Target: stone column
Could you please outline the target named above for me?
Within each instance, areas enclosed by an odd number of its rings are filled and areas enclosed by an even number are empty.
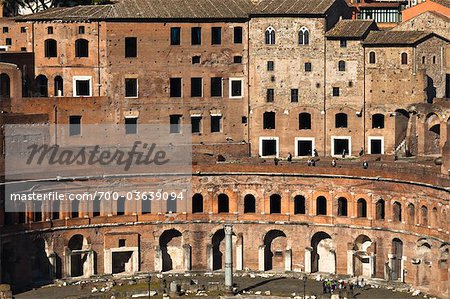
[[[285,271],[292,271],[292,249],[287,249],[285,252]]]
[[[236,245],[236,270],[238,271],[242,271],[243,269],[243,249],[242,236],[238,236],[238,241]]]
[[[407,257],[406,256],[402,256],[401,259],[400,274],[399,272],[400,277],[400,281],[403,282],[405,282],[405,262],[407,259]]]
[[[160,247],[161,246],[155,246],[155,258],[154,263],[155,271],[158,272],[162,272],[163,268],[163,262],[162,251]]]
[[[347,250],[347,274],[352,277],[354,276],[354,265],[353,258],[355,251],[353,250]]]
[[[190,271],[191,269],[191,247],[189,244],[185,244],[184,246],[183,244],[184,263],[184,271]]]
[[[262,272],[265,271],[265,245],[260,245],[258,249],[258,270]]]
[[[225,287],[226,291],[231,292],[232,292],[233,284],[233,267],[232,246],[232,232],[233,234],[232,228],[233,228],[231,224],[227,224],[224,226],[225,236]]]
[[[213,271],[213,248],[212,244],[207,244],[207,260],[208,270]]]
[[[305,258],[304,262],[305,268],[305,273],[311,273],[311,254],[313,249],[310,247],[306,247],[305,250]]]

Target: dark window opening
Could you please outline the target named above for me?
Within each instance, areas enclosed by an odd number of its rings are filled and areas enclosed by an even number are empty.
[[[281,212],[281,196],[277,194],[274,194],[270,196],[270,214],[280,214]]]
[[[200,116],[191,116],[191,129],[192,133],[201,133],[201,123],[202,117]]]
[[[80,34],[84,34],[85,32],[85,26],[79,26],[78,29],[78,33]]]
[[[141,200],[141,212],[144,216],[144,214],[148,214],[151,213],[151,201],[147,200]]]
[[[242,56],[234,56],[233,59],[233,63],[239,64],[242,63]]]
[[[408,54],[406,53],[402,53],[401,56],[401,64],[404,65],[408,64]]]
[[[222,126],[222,116],[211,116],[211,132],[213,133],[217,132],[221,132]]]
[[[131,118],[125,118],[125,133],[128,134],[137,134],[137,123],[138,119],[135,117]]]
[[[166,207],[166,212],[169,213],[176,213],[177,211],[177,200],[176,196],[174,196],[170,195],[167,200]]]
[[[100,216],[101,205],[100,202],[101,202],[100,200],[100,196],[96,196],[93,201],[93,217],[97,217]]]
[[[53,27],[51,26],[49,27],[47,27],[47,33],[49,34],[53,34]]]
[[[302,28],[299,32],[299,45],[308,45],[309,43],[309,32],[306,28]]]
[[[274,71],[274,61],[268,61],[267,64],[267,71]]]
[[[180,78],[170,78],[170,97],[181,97],[182,95],[182,79]]]
[[[376,56],[375,52],[371,51],[373,52],[369,52],[369,63],[371,64],[375,64],[376,62]]]
[[[220,77],[213,77],[215,78],[211,78],[211,97],[222,97],[222,78]]]
[[[170,133],[174,134],[178,134],[181,133],[181,121],[182,115],[170,115]]]
[[[311,72],[312,70],[312,64],[310,62],[306,62],[304,65],[305,72]]]
[[[79,39],[75,41],[75,56],[78,57],[88,57],[89,55],[89,42],[85,39]]]
[[[52,205],[52,220],[58,220],[60,217],[60,202],[58,201],[54,201]]]
[[[309,113],[304,112],[299,114],[299,130],[310,130],[311,128],[311,114]]]
[[[347,40],[343,39],[341,39],[340,42],[340,47],[342,48],[347,47]]]
[[[136,78],[125,78],[125,97],[137,97],[138,95],[138,79]]]
[[[191,97],[202,97],[202,87],[203,89],[202,82],[202,78],[191,78]]]
[[[274,102],[274,89],[267,89],[266,98],[266,102]]]
[[[243,28],[241,27],[234,27],[234,43],[237,44],[242,44],[243,38]]]
[[[377,201],[376,206],[376,220],[384,220],[385,218],[385,204],[384,200],[381,199]]]
[[[272,28],[268,28],[265,32],[265,44],[268,45],[274,45],[275,43],[275,30]]]
[[[220,27],[212,27],[211,30],[211,44],[214,45],[219,45],[221,44],[222,28]]]
[[[192,200],[192,213],[203,213],[203,197],[201,194],[197,193],[193,195]]]
[[[340,88],[338,87],[333,87],[332,90],[332,95],[333,97],[337,97],[340,96]]]
[[[306,201],[305,197],[301,195],[298,195],[294,197],[294,214],[306,214]]]
[[[193,56],[192,59],[192,64],[200,64],[201,62],[201,56]]]
[[[199,27],[195,27],[191,28],[191,45],[201,45],[201,28]]]
[[[292,103],[296,103],[298,102],[299,94],[299,90],[297,89],[291,89],[291,101]]]
[[[12,39],[10,38],[6,38],[5,41],[6,45],[10,45],[8,46],[12,45]]]
[[[348,212],[347,199],[343,197],[340,197],[338,200],[338,213],[337,211],[338,216],[348,216]]]
[[[125,247],[126,245],[126,239],[119,239],[118,245],[119,249],[121,247]]]
[[[263,115],[263,129],[275,129],[275,112],[265,112]]]
[[[242,97],[242,80],[231,80],[231,97]]]
[[[49,58],[52,57],[57,57],[57,44],[56,40],[52,39],[48,39],[44,41],[45,50],[45,57]]]
[[[46,76],[44,75],[38,75],[36,78],[36,89],[38,97],[48,97],[48,80]]]
[[[425,64],[426,62],[426,57],[424,56],[422,56],[422,64]]]
[[[229,213],[229,199],[227,195],[225,194],[220,194],[218,197],[218,213]]]
[[[421,209],[421,225],[426,226],[428,226],[428,210],[426,206],[422,206]]]
[[[385,126],[385,116],[382,114],[374,114],[372,117],[372,128],[375,129],[383,129]]]
[[[181,28],[179,27],[173,27],[171,28],[170,43],[172,45],[180,45],[181,43]]]
[[[335,128],[347,128],[348,126],[348,118],[347,114],[343,113],[339,113],[335,115]]]
[[[382,140],[380,139],[371,139],[370,142],[370,154],[377,155],[379,155],[383,153],[382,144]]]
[[[8,33],[9,31],[9,27],[3,27],[3,33]]]
[[[79,216],[79,203],[81,203],[77,200],[73,200],[71,204],[71,218],[78,218]]]
[[[77,116],[73,115],[74,116],[69,116],[69,135],[72,136],[76,136],[81,135],[81,116]]]
[[[433,56],[432,59],[432,63],[435,64],[436,64],[436,56]]]
[[[21,27],[21,33],[26,33],[26,27]]]
[[[345,61],[342,61],[342,60],[338,62],[338,67],[339,71],[345,71],[346,69],[346,65]]]
[[[244,198],[244,213],[255,213],[256,211],[256,201],[255,197],[251,194],[247,194]]]
[[[313,152],[313,144],[312,140],[297,140],[297,156],[303,157],[308,156],[312,156]]]
[[[321,196],[319,196],[316,200],[316,215],[327,215],[327,201],[325,197]]]
[[[401,204],[398,202],[394,202],[393,207],[393,221],[396,222],[400,222],[402,221],[402,217]]]
[[[125,57],[128,58],[137,57],[137,38],[135,37],[126,37],[125,40]]]
[[[360,218],[366,218],[367,216],[367,205],[366,200],[362,199],[358,199],[357,204],[357,217]]]
[[[247,124],[248,121],[247,116],[242,116],[241,123],[243,124]]]
[[[333,155],[340,155],[344,156],[349,154],[349,140],[347,139],[342,139],[336,138],[338,139],[334,139],[334,151]]]
[[[265,139],[267,140],[262,140],[262,151],[261,149],[262,156],[276,156],[277,154],[277,140],[273,139]]]
[[[90,80],[76,80],[75,82],[76,92],[76,96],[89,96],[91,95],[90,84]]]
[[[56,76],[54,79],[54,96],[62,96],[64,95],[63,90],[63,80],[61,76]]]

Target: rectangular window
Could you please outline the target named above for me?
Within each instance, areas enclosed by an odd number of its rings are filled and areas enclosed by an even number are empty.
[[[92,77],[87,77],[81,76],[79,77],[75,77],[73,78],[74,84],[74,95],[75,97],[88,96],[92,96],[92,87],[91,80],[92,82]]]
[[[222,122],[222,116],[220,115],[212,115],[211,118],[211,131],[212,133],[217,132],[221,132]]]
[[[26,47],[21,47],[21,51],[26,52],[27,51]]]
[[[213,77],[215,78],[211,78],[211,97],[222,97],[222,78],[220,77]]]
[[[128,58],[133,57],[137,57],[137,38],[135,37],[126,37],[125,40],[125,57]]]
[[[304,66],[305,70],[305,72],[311,72],[312,70],[312,64],[310,62],[306,62]]]
[[[192,133],[201,133],[201,123],[202,117],[200,116],[191,116],[191,125]]]
[[[243,80],[241,79],[236,79],[230,78],[230,98],[242,98],[243,96]]]
[[[170,78],[170,97],[181,97],[182,95],[182,79],[180,78]]]
[[[291,102],[298,102],[298,89],[291,89]]]
[[[80,34],[84,34],[85,32],[85,26],[79,26],[78,29],[78,33]]]
[[[173,134],[177,134],[181,133],[181,115],[170,115],[170,133]]]
[[[119,246],[117,247],[125,247],[126,245],[126,240],[124,239],[119,239]]]
[[[347,47],[347,40],[343,39],[341,39],[340,42],[340,47],[345,48],[343,47]]]
[[[201,60],[201,56],[193,56],[192,59],[192,64],[200,64]]]
[[[212,27],[211,30],[211,44],[214,45],[220,45],[221,43],[221,27]]]
[[[136,78],[126,78],[125,81],[125,97],[138,97],[138,79]]]
[[[75,116],[69,116],[69,135],[72,136],[76,136],[81,135],[81,116],[77,116],[73,115]]]
[[[26,33],[26,27],[21,27],[21,33]]]
[[[203,90],[202,78],[191,78],[191,97],[202,97],[202,88]]]
[[[274,61],[268,61],[267,64],[267,71],[274,71]]]
[[[340,91],[339,87],[333,87],[332,91],[332,95],[335,97],[341,96],[340,95]]]
[[[49,27],[47,27],[47,33],[49,34],[53,34],[53,27],[51,26]]]
[[[201,27],[192,27],[191,30],[191,45],[201,45]]]
[[[7,46],[8,45],[12,45],[12,39],[10,38],[6,38],[5,42]]]
[[[243,36],[242,38],[243,28],[241,27],[234,27],[234,43],[237,44],[242,44]]]
[[[172,27],[171,29],[170,44],[173,45],[180,45],[181,43],[181,28],[179,27]]]
[[[233,62],[237,64],[241,64],[242,62],[242,56],[234,56],[233,58]]]
[[[132,134],[137,134],[137,117],[131,117],[129,118],[125,118],[125,132],[127,135]]]
[[[3,27],[3,33],[8,33],[9,31],[9,27]]]
[[[267,89],[266,98],[266,102],[274,102],[274,89]]]

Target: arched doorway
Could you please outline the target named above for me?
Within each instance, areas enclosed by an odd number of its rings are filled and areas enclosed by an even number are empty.
[[[213,235],[211,239],[212,261],[212,271],[223,270],[225,267],[225,233],[224,229],[218,229]],[[237,256],[238,246],[240,250],[243,247],[238,245],[238,238],[233,231],[232,240],[232,249],[233,265],[237,266],[238,257]]]
[[[46,76],[44,75],[38,75],[36,78],[36,92],[38,97],[48,97],[48,80]]]
[[[34,240],[30,257],[32,269],[33,284],[36,286],[46,285],[52,281],[52,265],[48,257],[47,248],[45,240],[41,238],[37,238],[39,239]]]
[[[89,276],[89,268],[93,265],[89,264],[93,261],[88,260],[90,252],[88,251],[88,247],[87,240],[80,234],[76,234],[69,239],[68,246],[69,254],[68,252],[69,259],[69,263],[68,267],[70,270],[68,274],[71,277]]]
[[[330,235],[324,232],[318,232],[313,235],[311,242],[312,251],[311,258],[311,271],[312,273],[316,272],[327,273],[331,274],[336,272],[336,264],[335,245]]]
[[[364,235],[359,235],[356,239],[354,243],[354,248],[355,252],[354,257],[354,275],[358,277],[359,276],[369,278],[373,276],[374,270],[374,264],[375,264],[372,245],[373,244],[371,240],[368,236]]]
[[[175,229],[171,229],[163,232],[159,239],[159,244],[161,252],[162,258],[162,272],[177,270],[179,271],[183,270],[183,261],[184,257],[183,254],[182,233]]]
[[[287,246],[287,239],[285,233],[280,230],[271,230],[267,232],[263,240],[264,250],[264,271],[277,271],[277,272],[285,270],[285,262]]]
[[[425,123],[424,150],[424,154],[431,155],[437,155],[441,153],[440,139],[441,135],[440,128],[440,120],[438,116],[434,113],[430,113],[427,117]]]
[[[8,75],[4,73],[0,74],[0,92],[1,100],[5,99],[9,99],[11,95],[10,92],[11,92],[10,83],[10,79],[9,75]]]
[[[403,269],[402,265],[403,249],[403,243],[400,239],[396,238],[395,237],[392,241],[392,246],[391,250],[392,254],[391,265],[391,279],[394,280],[399,280],[403,278]]]

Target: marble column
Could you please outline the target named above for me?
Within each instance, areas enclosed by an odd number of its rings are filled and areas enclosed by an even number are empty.
[[[224,225],[225,237],[225,287],[226,291],[231,292],[233,287],[233,267],[232,246],[232,236],[233,232],[232,230],[233,226],[229,224]]]

